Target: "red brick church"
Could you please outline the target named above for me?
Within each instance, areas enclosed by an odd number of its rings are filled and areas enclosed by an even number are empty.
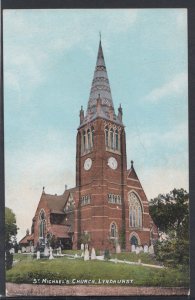
[[[96,249],[103,250],[108,249],[112,250],[119,244],[122,249],[131,250],[131,245],[150,245],[157,237],[157,230],[149,214],[149,206],[147,198],[134,168],[133,161],[131,161],[131,168],[127,169],[126,143],[125,128],[123,122],[123,114],[121,104],[116,113],[114,107],[104,57],[101,42],[100,40],[96,65],[86,113],[81,106],[80,115],[80,122],[77,132],[76,155],[76,187],[71,189],[65,188],[63,195],[50,195],[45,192],[44,188],[34,217],[31,232],[31,236],[34,240],[34,246],[38,242],[45,243],[49,235],[57,237],[63,248],[67,248],[80,249],[80,245],[85,241],[92,247]]]

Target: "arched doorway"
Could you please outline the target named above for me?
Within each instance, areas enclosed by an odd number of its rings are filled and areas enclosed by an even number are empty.
[[[130,240],[131,247],[132,245],[137,246],[138,246],[138,240],[136,236],[134,235],[133,235]]]

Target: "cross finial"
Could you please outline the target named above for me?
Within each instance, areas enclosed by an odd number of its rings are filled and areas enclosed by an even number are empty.
[[[100,41],[101,43],[101,31],[99,31]]]
[[[131,161],[131,168],[133,168],[133,165],[134,161],[132,159]]]
[[[43,191],[41,192],[45,193],[45,187],[43,185]]]

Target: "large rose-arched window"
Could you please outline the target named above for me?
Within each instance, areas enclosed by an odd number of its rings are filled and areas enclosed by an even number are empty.
[[[46,228],[46,218],[44,210],[41,210],[39,216],[39,237],[41,238],[45,238]]]
[[[140,201],[137,195],[133,192],[132,191],[129,195],[129,226],[134,228],[138,228],[142,227],[142,209]]]

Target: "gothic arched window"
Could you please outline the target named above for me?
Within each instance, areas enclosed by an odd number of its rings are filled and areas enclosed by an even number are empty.
[[[39,236],[40,238],[44,238],[45,237],[46,225],[46,219],[44,210],[43,209],[40,211],[39,218]]]
[[[87,132],[83,131],[83,151],[87,150],[86,149],[86,133]]]
[[[91,136],[90,129],[87,130],[88,146],[88,149],[91,149]]]
[[[142,210],[140,201],[138,197],[135,193],[131,192],[129,195],[129,226],[131,227],[138,228],[142,227]]]
[[[92,148],[94,144],[94,127],[91,128],[92,140]]]
[[[117,151],[119,148],[119,140],[118,131],[116,128],[115,135],[115,145]]]
[[[110,230],[110,234],[111,238],[116,238],[117,236],[117,228],[115,223],[113,222],[111,225]]]
[[[112,128],[111,127],[110,134],[110,145],[111,149],[114,149],[114,132]]]
[[[109,145],[109,130],[107,125],[105,128],[105,142],[107,148]]]

